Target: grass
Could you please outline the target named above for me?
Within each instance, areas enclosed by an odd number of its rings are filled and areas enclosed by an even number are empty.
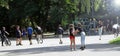
[[[120,37],[118,37],[112,40],[111,39],[109,43],[112,44],[120,44]]]

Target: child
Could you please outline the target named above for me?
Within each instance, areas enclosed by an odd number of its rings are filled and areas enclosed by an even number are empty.
[[[72,24],[70,24],[70,30],[69,28],[70,38],[70,48],[72,52],[73,48],[75,50],[76,49],[75,40],[75,32],[74,25]]]

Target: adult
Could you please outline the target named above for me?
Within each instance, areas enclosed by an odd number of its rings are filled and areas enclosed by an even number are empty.
[[[39,26],[38,25],[35,29],[35,33],[38,44],[41,43],[41,45],[43,41],[42,40],[42,28]]]
[[[1,34],[1,36],[2,46],[5,46],[3,44],[5,40],[5,37],[7,37],[6,34],[9,35],[9,33],[7,32],[5,27],[2,27]]]
[[[86,35],[83,29],[82,30],[82,26],[79,22],[78,24],[78,34],[80,35],[81,39],[81,45],[80,49],[83,50],[85,49],[85,37]]]
[[[62,39],[63,35],[63,31],[64,31],[62,27],[61,26],[60,24],[57,30],[57,33],[60,41],[59,44],[62,44],[63,43]]]
[[[100,38],[99,36],[99,40],[101,40],[103,29],[103,22],[100,20],[99,19],[98,26],[98,31]]]
[[[30,44],[31,45],[32,45],[32,41],[31,38],[32,40],[33,29],[30,25],[27,29],[28,36]]]
[[[16,27],[16,38],[17,36],[16,42],[16,46],[21,45],[23,44],[21,44],[22,40],[22,33],[20,29],[20,26],[18,24]]]

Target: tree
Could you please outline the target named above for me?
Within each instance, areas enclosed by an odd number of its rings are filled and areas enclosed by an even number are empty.
[[[101,8],[102,0],[0,0],[0,4],[1,8],[0,7],[1,12],[0,13],[2,13],[0,17],[2,21],[0,23],[6,18],[8,18],[5,20],[9,20],[9,26],[18,24],[22,26],[27,26],[31,24],[33,26],[38,25],[42,26],[42,28],[46,31],[55,30],[56,27],[60,24],[62,24],[64,26],[68,25],[68,24],[73,22],[75,19],[76,18],[83,14],[87,15],[91,16],[90,15],[93,11],[95,12],[99,11],[99,8]],[[50,27],[53,26],[53,28]],[[93,8],[92,6],[93,4]],[[5,15],[7,16],[4,16]],[[48,29],[49,28],[51,29]]]

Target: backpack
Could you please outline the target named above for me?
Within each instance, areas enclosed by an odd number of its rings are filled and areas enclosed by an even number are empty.
[[[37,34],[42,34],[42,30],[41,30],[37,28],[36,29]]]

